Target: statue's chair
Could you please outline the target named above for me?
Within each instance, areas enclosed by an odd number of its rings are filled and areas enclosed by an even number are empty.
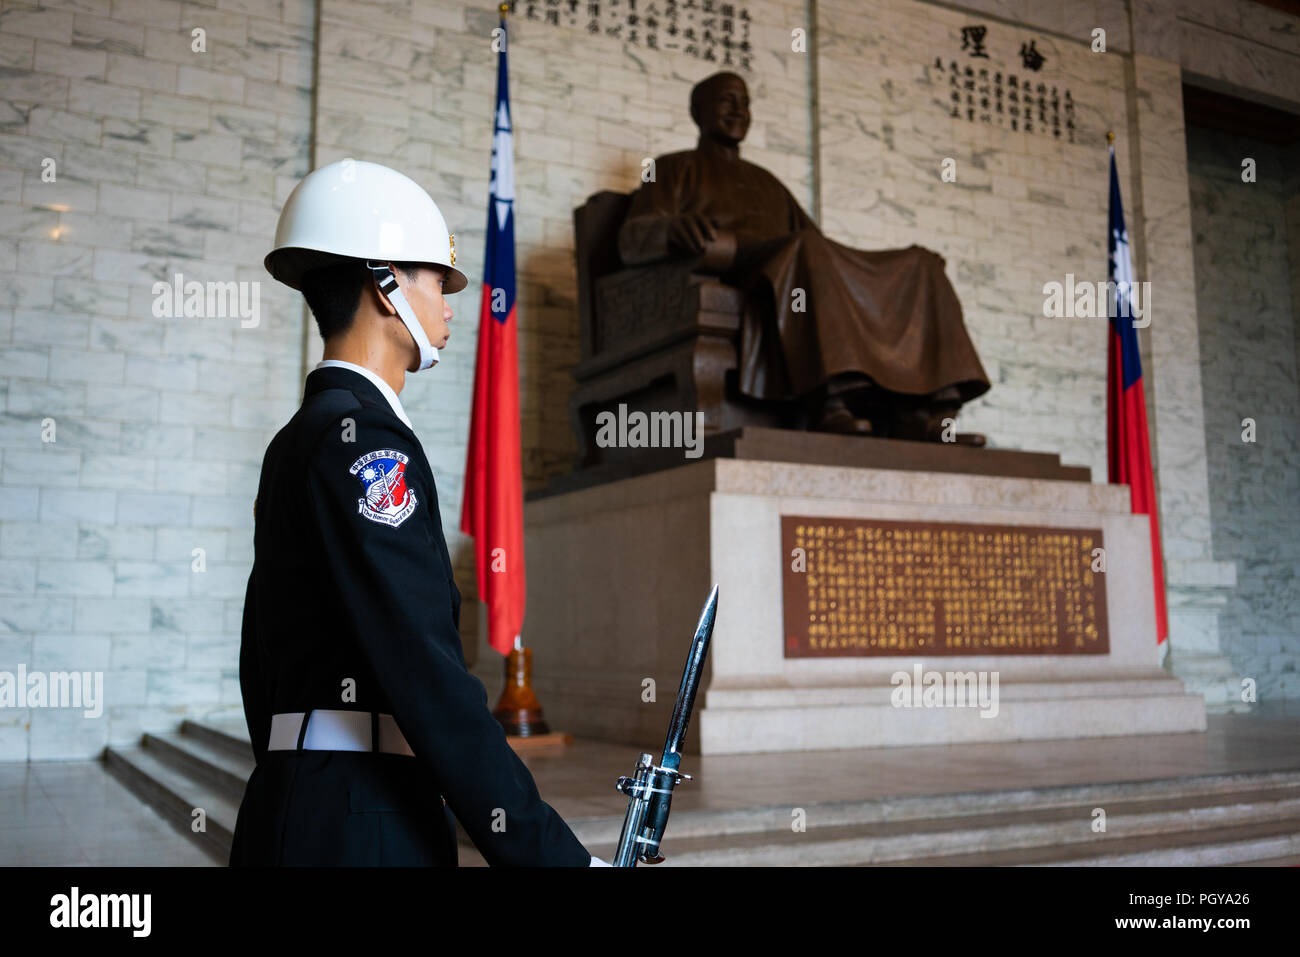
[[[631,201],[631,194],[604,191],[593,194],[574,214],[581,357],[572,372],[578,383],[568,406],[579,444],[577,467],[583,468],[628,457],[625,450],[596,446],[596,415],[603,410],[617,414],[621,403],[631,412],[702,412],[705,435],[751,425],[790,426],[794,410],[740,396],[735,387],[743,300],[741,290],[720,281],[709,252],[690,259],[676,259],[624,268],[618,249],[618,233]]]

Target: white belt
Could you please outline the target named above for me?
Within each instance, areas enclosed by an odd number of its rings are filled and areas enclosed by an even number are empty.
[[[415,756],[392,715],[367,712],[334,710],[312,710],[304,732],[303,726],[304,712],[274,714],[272,718],[268,750],[289,750],[372,751]]]

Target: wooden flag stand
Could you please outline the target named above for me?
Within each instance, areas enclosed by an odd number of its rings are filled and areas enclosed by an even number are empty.
[[[532,649],[516,647],[505,658],[505,681],[501,696],[492,713],[506,732],[508,742],[518,755],[544,755],[561,753],[573,740],[572,734],[561,732],[551,732],[544,718],[541,704],[531,685]]]

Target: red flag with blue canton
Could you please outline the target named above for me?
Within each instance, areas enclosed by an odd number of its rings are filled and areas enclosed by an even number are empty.
[[[506,51],[504,45],[499,53],[491,184],[487,219],[484,274],[472,413],[460,530],[474,538],[479,596],[488,606],[488,644],[504,655],[509,653],[521,631],[525,608],[525,579],[519,402],[513,201],[514,185]]]
[[[1129,243],[1124,220],[1114,148],[1110,146],[1109,237],[1108,241],[1110,278],[1116,290],[1109,323],[1107,410],[1108,428],[1108,476],[1111,483],[1129,484],[1131,491],[1131,512],[1149,515],[1157,636],[1157,644],[1162,643],[1169,635],[1161,543],[1140,358],[1129,290],[1134,286]]]

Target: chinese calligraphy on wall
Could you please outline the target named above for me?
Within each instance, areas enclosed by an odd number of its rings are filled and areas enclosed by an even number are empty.
[[[934,69],[948,76],[947,107],[952,117],[1027,133],[1050,135],[1059,141],[1075,142],[1076,122],[1075,101],[1070,90],[1038,78],[1047,58],[1037,49],[1036,39],[1019,45],[1020,71],[992,64],[988,46],[988,28],[982,25],[962,27],[962,43],[957,58],[950,58],[946,64],[941,56],[935,57]]]
[[[624,41],[650,50],[676,52],[724,67],[751,70],[750,15],[746,7],[719,0],[510,0],[510,12],[523,19],[584,30],[590,34]]]
[[[857,520],[782,516],[785,657],[942,655],[1103,654],[1109,652],[1104,573],[1093,571],[1094,550],[1102,547],[1101,530]]]

